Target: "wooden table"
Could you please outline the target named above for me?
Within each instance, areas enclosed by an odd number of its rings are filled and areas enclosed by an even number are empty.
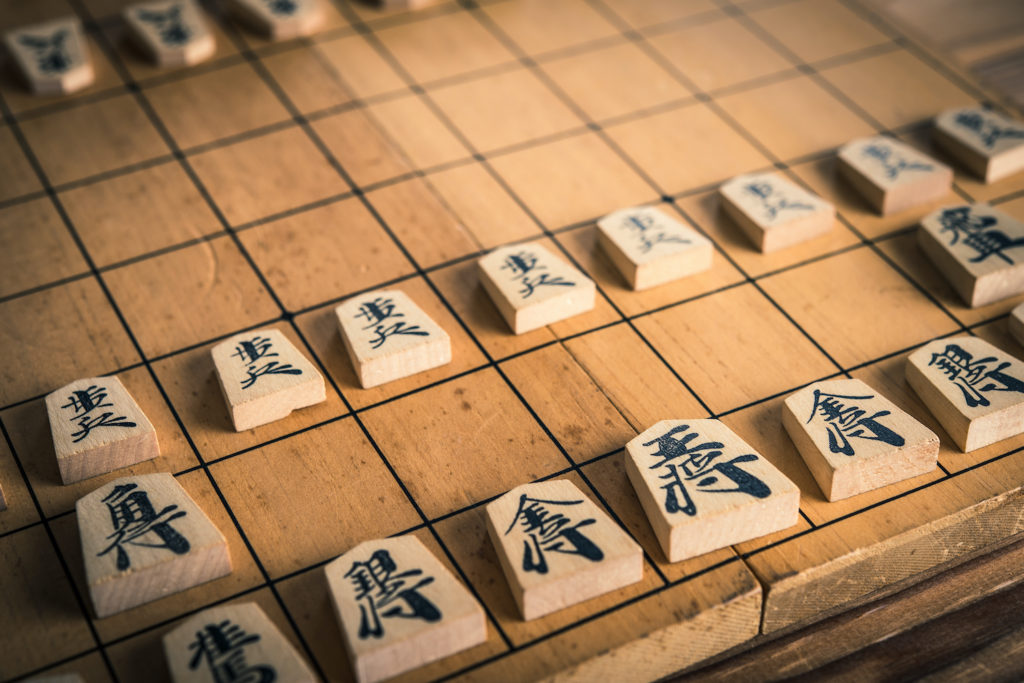
[[[210,62],[183,71],[156,71],[125,43],[116,0],[4,1],[0,29],[74,11],[86,21],[98,82],[84,93],[56,100],[33,98],[5,74],[0,135],[0,478],[11,507],[0,518],[0,678],[77,669],[91,681],[165,678],[159,638],[186,616],[214,603],[257,601],[325,678],[346,681],[351,674],[327,597],[322,565],[363,539],[413,532],[453,569],[487,608],[488,643],[409,674],[406,679],[654,679],[838,613],[827,625],[764,645],[848,633],[834,624],[867,624],[863,633],[814,661],[790,660],[795,674],[864,648],[886,628],[906,629],[949,611],[948,591],[892,602],[891,620],[859,621],[850,609],[1014,542],[1024,528],[1024,435],[969,454],[960,453],[903,381],[903,359],[916,346],[946,335],[975,334],[1024,357],[1006,330],[1006,314],[1020,299],[967,310],[916,246],[914,223],[938,203],[983,199],[1024,217],[1024,174],[987,186],[958,173],[953,193],[936,204],[880,219],[834,174],[833,149],[849,140],[882,131],[929,151],[928,119],[942,109],[994,97],[854,0],[509,0],[441,4],[416,13],[390,15],[359,4],[332,4],[324,30],[310,39],[267,45],[211,10],[219,50]],[[158,429],[163,455],[132,472],[171,471],[228,537],[235,569],[230,576],[113,617],[94,619],[84,585],[73,502],[123,471],[63,487],[58,480],[42,396],[75,378],[110,373],[119,375]],[[680,563],[667,564],[623,471],[622,445],[658,419],[719,417],[796,482],[802,491],[800,523],[786,531]],[[485,532],[482,505],[522,482],[567,476],[607,509],[647,551],[643,582],[535,621],[520,620]],[[837,503],[826,502],[780,424],[781,399],[809,381],[838,376],[861,377],[942,436],[939,468],[927,475]],[[209,347],[238,331],[270,327],[284,331],[329,377],[328,401],[247,433],[233,432],[212,369]],[[451,365],[370,390],[358,388],[331,311],[342,299],[384,285],[401,288],[447,329],[454,345]],[[594,311],[522,336],[512,336],[477,281],[475,259],[496,245],[536,239],[589,273],[600,289]],[[647,292],[630,292],[596,244],[594,220],[613,209],[654,201],[708,235],[718,247],[712,270]],[[804,244],[762,256],[718,210],[715,187],[734,174],[773,168],[836,204],[840,216],[832,232]],[[1014,562],[965,565],[953,594],[978,599],[1017,579]],[[758,666],[779,655],[757,649],[718,667]]]

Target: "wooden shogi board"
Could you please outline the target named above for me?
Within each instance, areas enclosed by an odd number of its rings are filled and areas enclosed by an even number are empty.
[[[0,138],[0,476],[10,507],[0,518],[0,680],[43,671],[79,670],[91,681],[166,677],[159,639],[184,618],[211,604],[257,601],[324,678],[351,677],[321,569],[330,559],[368,538],[414,532],[486,606],[488,643],[409,674],[406,679],[529,680],[562,672],[584,679],[657,678],[719,652],[873,598],[1009,542],[1024,529],[1024,436],[962,455],[903,382],[907,351],[938,336],[976,333],[1021,358],[1006,330],[1006,314],[1020,299],[966,309],[917,246],[913,226],[933,205],[880,219],[836,175],[833,150],[850,139],[885,131],[929,151],[928,119],[942,109],[992,98],[855,0],[514,0],[446,2],[416,13],[390,14],[343,0],[330,7],[323,31],[309,39],[267,45],[206,6],[219,47],[211,61],[182,71],[156,70],[126,43],[117,0],[1,1],[0,29],[76,12],[84,20],[98,79],[87,91],[56,100],[31,97],[4,68]],[[124,471],[62,487],[59,481],[42,396],[77,377],[118,374],[157,427],[163,455],[131,471],[171,471],[228,538],[235,567],[230,576],[107,619],[91,618],[73,509],[76,499]],[[801,522],[784,532],[677,564],[666,563],[623,471],[623,444],[661,418],[719,416],[801,487]],[[483,505],[517,484],[566,476],[608,510],[647,551],[643,582],[530,623],[520,620],[485,530]],[[780,424],[781,399],[812,380],[850,375],[865,380],[941,435],[940,468],[928,475],[833,504],[825,500]],[[328,401],[249,432],[234,433],[213,372],[210,347],[241,330],[279,328],[326,373]],[[332,312],[343,298],[382,286],[404,290],[452,335],[452,364],[370,390],[359,389]],[[476,279],[475,260],[488,248],[534,239],[582,268],[599,286],[594,311],[521,336],[512,336]],[[716,242],[711,271],[641,293],[630,292],[596,244],[595,219],[617,208],[657,201]],[[839,220],[833,231],[810,242],[762,256],[718,210],[715,187],[733,175],[773,168],[837,205]],[[986,200],[1024,217],[1024,174],[987,186],[959,173],[947,201]]]

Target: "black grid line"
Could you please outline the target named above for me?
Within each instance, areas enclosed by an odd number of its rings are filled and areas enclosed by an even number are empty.
[[[604,458],[609,457],[622,450],[618,449],[609,453],[601,455],[586,461],[579,463],[574,462],[568,455],[565,450],[557,441],[554,436],[543,423],[525,401],[515,388],[513,384],[501,372],[499,365],[502,361],[507,360],[508,358],[528,353],[548,345],[559,343],[572,337],[567,337],[551,342],[546,342],[546,343],[533,348],[518,352],[506,358],[499,359],[495,359],[490,356],[473,334],[468,325],[459,317],[454,309],[447,302],[439,290],[437,290],[428,274],[452,263],[447,264],[441,264],[428,269],[424,269],[417,267],[417,275],[424,278],[427,283],[430,284],[435,293],[443,303],[447,306],[449,311],[462,326],[470,337],[477,345],[484,354],[484,356],[488,359],[488,363],[476,368],[473,368],[456,376],[447,378],[435,384],[453,380],[457,378],[488,367],[494,367],[503,377],[511,389],[516,393],[519,398],[531,413],[538,423],[562,452],[571,466],[566,469],[554,474],[546,475],[546,477],[559,476],[567,473],[571,471],[578,471],[579,468]],[[145,366],[149,369],[152,376],[158,387],[161,391],[163,398],[168,404],[178,422],[183,434],[189,439],[190,445],[194,450],[201,465],[186,471],[193,471],[197,469],[206,469],[206,465],[210,463],[205,462],[188,435],[188,432],[175,411],[173,406],[170,402],[169,398],[164,391],[158,380],[150,367],[150,363],[156,360],[157,358],[146,360],[144,355],[141,354],[141,349],[138,349],[141,357],[145,360],[142,363],[137,364],[133,367]],[[880,238],[876,238],[872,240],[869,240],[855,231],[851,225],[847,225],[847,227],[855,232],[859,236],[862,241],[862,243],[858,245],[852,245],[852,246],[838,251],[831,254],[827,254],[816,256],[813,260],[818,260],[832,256],[840,252],[858,248],[865,246],[874,247],[875,243],[883,239],[887,239],[906,231],[899,231],[885,235]],[[306,346],[308,351],[312,354],[323,371],[327,372],[326,369],[318,357],[316,359],[316,353],[306,339],[299,328],[294,324],[294,320],[292,318],[294,314],[290,313],[281,305],[282,317],[269,322],[274,322],[283,321],[291,323],[295,330],[299,335],[303,342]],[[560,630],[544,636],[537,640],[543,640],[575,627],[584,622],[589,620],[598,618],[608,612],[610,612],[625,606],[625,604],[631,604],[648,596],[651,593],[645,593],[632,599],[627,603],[610,608],[604,612],[591,616],[580,622],[572,624]],[[349,412],[344,415],[338,416],[332,419],[331,421],[343,419],[351,415],[355,419],[358,421],[358,414],[366,410],[372,409],[375,406],[380,404],[374,404],[374,406],[370,406],[357,410],[353,410],[351,406],[347,401],[329,373],[327,373],[328,376],[331,380],[332,384],[335,384],[334,388],[345,404]],[[648,315],[654,311],[646,311],[635,316],[625,316],[613,303],[609,298],[609,303],[619,316],[620,320],[599,327],[594,329],[599,329],[611,325],[624,324],[631,324],[632,320],[643,315]],[[544,226],[540,226],[544,232],[544,233],[549,239],[553,239],[567,257],[574,262],[578,266],[579,264],[575,262],[562,245],[559,239],[557,239],[555,230],[551,230]],[[379,27],[376,23],[372,24],[372,28],[370,22],[360,22],[353,22],[355,32],[371,32],[375,30]],[[748,275],[742,269],[737,266],[737,270],[747,276],[747,280],[729,286],[729,288],[743,285],[749,283],[756,283],[756,280],[771,275],[780,271],[773,271],[773,273],[762,274],[756,278],[752,278]],[[1006,453],[986,461],[984,463],[980,463],[965,470],[958,472],[951,476],[957,476],[964,473],[964,472],[971,471],[987,463],[1016,453],[1019,449]],[[239,249],[244,253],[244,247],[237,239],[236,233],[239,228],[231,228],[225,221],[224,224],[228,236],[232,237]],[[242,58],[257,63],[259,58],[258,55],[263,53],[261,50],[249,51],[251,50],[245,50]],[[78,279],[92,276],[97,278],[102,283],[101,273],[107,269],[98,269],[90,262],[91,267],[92,266],[91,273],[82,275],[75,279]],[[961,323],[947,311],[946,311],[960,326],[961,330],[967,332],[971,332],[972,329],[981,325],[992,321],[984,321],[970,326],[966,326]],[[246,591],[247,592],[260,589],[265,586],[269,586],[272,588],[275,583],[290,577],[279,577],[278,579],[270,580],[268,579],[266,584],[258,585]],[[37,198],[42,196],[49,195],[57,202],[57,200],[54,194],[54,188],[50,187],[43,193],[37,193]],[[913,282],[914,280],[901,271],[898,271],[906,278],[912,282],[925,296],[930,296],[922,287]],[[384,458],[383,452],[380,452],[379,447],[373,442],[372,437],[367,430],[363,426],[364,433],[378,451],[380,456]],[[138,347],[137,343],[123,318],[118,310],[118,316],[121,317],[121,321],[124,325],[128,333],[132,338],[133,343]],[[429,387],[423,387],[399,396],[387,399],[387,401],[397,400],[407,395],[424,389]],[[183,158],[184,154],[180,150],[176,150],[175,154],[171,157],[178,159],[181,163],[185,163]],[[537,641],[532,641],[511,649],[513,651],[523,649],[535,643]],[[16,124],[16,120],[14,116],[5,111],[5,120]],[[473,258],[480,254],[470,254],[455,260],[455,261],[460,262]],[[347,194],[344,196],[361,195],[360,189],[353,185],[353,190],[351,194]],[[667,583],[652,592],[659,592],[668,588],[675,584]],[[103,288],[109,299],[112,306],[116,309],[116,304],[104,286]],[[484,159],[482,155],[474,154],[472,160],[479,161],[483,164]],[[258,275],[259,271],[255,264],[251,259],[248,259],[250,265]],[[440,520],[429,520],[424,517],[424,524],[428,526]],[[477,668],[492,660],[484,660],[484,661],[476,664],[469,668]],[[272,289],[264,282],[267,289],[278,302],[280,305],[280,302],[274,294]],[[302,638],[302,634],[293,622],[292,626],[300,638]],[[795,264],[784,269],[779,270],[787,270],[791,268],[795,268],[805,264],[807,262],[799,264]],[[593,491],[600,497],[600,495],[584,476],[584,479]],[[693,298],[697,298],[710,295],[716,292],[706,292],[708,293],[703,293]],[[289,434],[266,443],[271,443],[278,440],[286,438],[295,434]],[[937,483],[945,479],[940,479],[914,490],[920,490],[920,488],[925,488],[933,483]],[[177,354],[183,352],[183,350],[177,350],[169,354],[166,354],[165,357]],[[587,330],[573,336],[578,336],[589,333],[595,330]],[[320,425],[314,425],[310,427],[294,433],[300,433],[309,429],[315,428]],[[257,563],[259,563],[259,561],[251,547],[249,549]],[[579,226],[562,226],[564,227],[556,230],[568,229],[572,229]],[[320,307],[326,304],[318,304],[306,310],[312,310]],[[837,368],[839,368],[840,372],[846,372],[856,368],[850,368],[844,371],[837,363]],[[30,483],[22,470],[22,474],[31,491]],[[715,95],[713,94],[705,94],[709,102]],[[45,524],[49,521],[45,517],[37,524]],[[932,296],[933,303],[935,303],[945,310],[937,300]],[[217,238],[226,236],[226,235],[219,233],[216,235],[210,238]],[[787,315],[775,302],[771,302],[785,315]],[[190,348],[196,348],[209,342],[202,343],[191,346]],[[751,405],[762,402],[772,397],[769,397],[752,403]],[[445,516],[445,517],[452,516],[462,511],[455,511]],[[106,656],[102,645],[99,646],[98,650]],[[8,442],[13,454],[14,452],[13,444],[11,444],[8,437]],[[449,558],[456,567],[459,565],[453,561],[454,560],[449,553]],[[70,225],[70,221],[68,219],[68,229],[72,231],[75,229]],[[508,655],[507,652],[492,658],[493,659]],[[286,97],[283,92],[279,92],[279,97],[286,99]],[[222,497],[221,501],[229,511],[230,512],[226,502]],[[846,516],[848,517],[857,514],[864,510],[858,510],[858,511]],[[889,501],[883,501],[870,507],[875,507]],[[262,446],[256,446],[248,449],[241,452],[246,452],[255,448],[258,448]],[[470,507],[477,507],[485,502],[479,502]],[[307,654],[309,654],[311,659],[315,662],[311,652],[308,652],[308,646],[307,648]],[[802,535],[806,533],[810,533],[813,529],[803,532],[796,535]],[[828,524],[839,522],[838,518],[837,520],[830,520]],[[73,659],[86,653],[81,653],[68,659]],[[744,406],[728,411],[731,412],[742,409]],[[111,674],[114,675],[108,660],[107,665],[109,670],[111,668]],[[107,268],[108,269],[124,264],[115,264]],[[887,261],[892,267],[896,268],[895,264],[887,260]],[[720,250],[726,258],[729,258],[727,254],[721,249]],[[864,364],[865,366],[877,361],[877,359]],[[20,468],[20,462],[15,453],[15,458]],[[670,306],[679,305],[684,302],[676,302],[678,303],[668,305]],[[533,219],[539,223],[536,218],[531,212],[530,214]],[[313,568],[307,568],[297,572],[300,573]],[[300,114],[296,114],[296,119],[303,118]],[[510,188],[505,186],[507,191],[512,195]],[[414,530],[422,527],[418,526],[406,531]],[[492,623],[500,627],[492,617]],[[463,579],[468,585],[469,583],[463,574]],[[781,543],[788,541],[790,538],[779,541]],[[906,351],[901,351],[891,355],[897,355]],[[999,319],[1006,316],[998,316],[993,319]],[[779,166],[783,162],[777,162],[775,166]],[[19,401],[18,404],[19,405],[28,401]],[[137,635],[132,633],[130,636],[126,636],[122,639],[126,639],[132,635]],[[46,668],[51,668],[54,664],[49,664]],[[378,220],[383,224],[384,222],[378,216]],[[753,552],[760,552],[764,550],[763,548]],[[687,580],[693,578],[692,576],[690,577],[683,577]],[[212,475],[211,477],[211,481],[216,488],[216,484],[212,480]],[[109,645],[120,641],[113,641],[107,645]],[[296,121],[302,126],[303,121]],[[233,520],[237,527],[238,525],[237,520]],[[411,275],[401,279],[406,279],[409,277],[415,277]],[[224,457],[230,457],[235,454],[230,454]],[[906,493],[896,497],[901,497],[908,494]],[[14,533],[19,530],[13,530],[9,533]],[[709,571],[715,567],[706,569],[705,571]],[[150,628],[156,628],[160,625],[149,627]],[[638,167],[633,170],[643,170]],[[221,459],[217,459],[209,462],[215,462]],[[228,335],[224,335],[224,337],[230,336],[235,332]],[[396,474],[395,478],[401,483]],[[170,136],[166,135],[167,139],[170,140]],[[140,260],[144,260],[145,257],[140,257]],[[162,134],[166,134],[166,131],[162,131]],[[458,675],[459,671],[452,675]],[[29,154],[28,150],[26,149],[26,154]],[[413,86],[411,84],[410,89],[412,90]],[[468,9],[472,10],[472,5]],[[449,120],[449,125],[453,125]],[[27,148],[27,143],[23,143]],[[171,149],[176,149],[173,145]],[[212,199],[207,200],[210,201],[212,205]],[[415,262],[410,259],[410,261],[415,264]],[[729,560],[728,562],[736,561],[734,560]],[[652,566],[657,567],[652,562]],[[74,588],[74,583],[72,580],[72,585]],[[690,218],[684,214],[684,217]],[[321,563],[316,566],[319,566],[324,563]],[[90,622],[91,627],[91,620],[86,619]],[[284,608],[283,602],[281,607]],[[619,153],[623,153],[619,149]],[[579,473],[583,476],[583,472]],[[415,505],[415,501],[411,502]],[[27,525],[31,527],[35,525]],[[239,533],[241,529],[239,525]],[[285,608],[286,614],[288,610]],[[525,210],[525,205],[522,206]],[[208,469],[206,474],[209,474]],[[443,543],[441,548],[444,548]],[[764,84],[762,81],[760,85]],[[338,164],[339,168],[340,170],[340,164]],[[84,253],[84,247],[82,247],[83,251]],[[674,373],[678,375],[673,369]],[[681,377],[678,378],[682,381]],[[42,514],[39,515],[43,518]],[[439,538],[436,539],[440,542]],[[231,599],[230,597],[225,600]],[[88,652],[94,651],[93,649]],[[164,159],[166,162],[168,159]],[[733,265],[737,265],[734,262]],[[262,275],[260,275],[260,276],[262,280]],[[721,291],[720,289],[715,291]],[[667,367],[669,365],[665,363]],[[27,400],[33,400],[32,398]],[[6,435],[6,429],[5,431],[5,437]],[[28,528],[27,526],[22,528]],[[693,223],[692,219],[690,222]],[[420,514],[423,516],[421,511]],[[447,549],[444,551],[448,552]],[[751,87],[756,87],[752,85]],[[699,397],[697,397],[699,402]],[[176,619],[181,617],[176,617]],[[267,74],[268,78],[269,74]],[[641,334],[641,338],[643,338]],[[662,359],[663,363],[664,359]],[[871,508],[864,508],[867,509]]]

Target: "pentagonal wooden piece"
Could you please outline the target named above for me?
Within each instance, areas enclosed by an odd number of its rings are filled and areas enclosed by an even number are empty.
[[[255,602],[219,606],[204,610],[182,623],[163,637],[163,648],[172,680],[176,683],[219,683],[230,681],[314,683],[317,679],[295,649]]]
[[[236,431],[243,431],[284,418],[294,410],[310,406],[326,400],[324,380],[319,372],[278,329],[265,329],[237,335],[215,346],[211,351],[221,388]]]
[[[1024,292],[1024,223],[986,204],[946,206],[921,219],[918,237],[921,247],[967,304],[973,307],[982,306]]]
[[[950,109],[936,117],[933,135],[935,140],[974,174],[984,179],[986,183],[991,183],[1016,173],[1024,169],[1024,123],[1003,116],[993,111],[977,107]]]
[[[362,387],[369,388],[449,363],[452,359],[450,338],[447,333],[403,292],[398,290],[379,290],[352,298],[334,309],[340,324],[342,338]]]
[[[78,500],[76,510],[88,587],[96,615],[102,618],[187,589],[230,573],[231,565],[226,539],[171,474],[163,473],[117,478]]]
[[[642,549],[631,537],[569,480],[563,479],[518,486],[486,506],[488,532],[515,600],[524,619],[531,620],[642,580],[643,570]]]
[[[833,205],[777,174],[761,173],[739,176],[723,184],[719,189],[723,209],[743,231],[754,245],[762,252],[770,252],[811,239],[830,230],[835,222],[835,209]]]
[[[216,42],[194,0],[159,0],[134,4],[123,11],[124,20],[137,44],[157,65],[165,67],[177,67],[197,64],[209,58],[215,52]]]
[[[321,0],[227,0],[229,7],[240,21],[261,35],[271,40],[285,40],[311,34],[321,26],[325,16]]]
[[[58,467],[63,483],[69,484],[157,457],[160,451],[155,429],[118,378],[113,376],[77,380],[51,393],[45,399]]]
[[[383,680],[482,643],[488,637],[483,609],[469,592],[433,555],[416,537],[409,535],[363,542],[326,566],[325,571],[331,597],[357,680],[362,683]]]
[[[842,379],[815,383],[794,393],[785,400],[782,410],[783,424],[828,501],[839,500],[929,472],[936,467],[940,440],[933,432],[860,380]]]
[[[559,321],[590,310],[594,307],[596,287],[592,281],[575,268],[556,257],[543,246],[536,244],[523,244],[498,248],[477,261],[482,285],[514,333],[519,334]]]
[[[709,269],[712,261],[713,248],[712,243],[697,232],[653,207],[635,207],[614,212],[597,221],[599,243],[633,290],[642,290]]]
[[[949,167],[903,143],[884,135],[852,141],[840,149],[838,156],[839,169],[855,189],[883,216],[914,207],[942,197],[950,191],[952,183],[952,172]]]
[[[626,444],[626,471],[658,540],[670,562],[677,562],[787,528],[797,523],[799,512],[799,488],[721,421],[710,419],[662,420]]]
[[[91,85],[94,80],[93,66],[80,21],[70,16],[52,21],[19,28],[5,34],[5,44],[31,90],[41,95],[60,95],[75,92]]]
[[[979,338],[965,336],[938,340],[925,345],[908,356],[906,368],[907,381],[959,447],[966,453],[1024,432],[1024,363]]]

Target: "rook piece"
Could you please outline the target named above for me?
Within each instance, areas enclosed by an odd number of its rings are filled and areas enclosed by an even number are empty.
[[[859,379],[845,379],[819,382],[792,394],[785,400],[782,411],[782,423],[829,502],[839,500],[929,472],[936,467],[939,445],[939,437]]]
[[[112,376],[78,380],[49,394],[45,400],[59,471],[65,485],[155,458],[159,455],[159,446],[155,429],[118,378]]]
[[[363,542],[325,567],[330,594],[357,680],[361,683],[368,683],[389,678],[477,645],[486,641],[487,632],[483,610],[469,592],[433,555],[415,536],[406,536]]]
[[[326,400],[324,380],[318,371],[278,329],[265,329],[236,335],[212,348],[212,355],[223,394],[236,431],[240,432],[284,418],[296,409],[307,407]]]
[[[721,186],[719,190],[724,210],[762,253],[770,252],[811,239],[830,230],[835,220],[834,206],[777,174],[763,173],[736,177]]]
[[[932,341],[908,356],[906,368],[907,381],[959,447],[966,453],[1024,432],[1024,364],[980,338],[964,337]]]
[[[1024,168],[1024,124],[983,108],[974,107],[949,110],[939,115],[936,119],[933,134],[935,140],[973,173],[991,183],[1018,172]]]
[[[640,546],[604,512],[567,479],[520,485],[486,506],[488,531],[514,598],[524,619],[530,620],[640,581],[643,575],[643,556]]]
[[[5,36],[6,45],[32,91],[44,95],[61,95],[75,92],[91,85],[94,80],[94,72],[81,24],[76,17],[67,17],[56,20],[24,27],[8,32]]]
[[[323,22],[324,14],[321,0],[228,0],[230,7],[239,20],[263,36],[271,40],[286,40],[311,34],[317,30]]]
[[[126,8],[123,16],[136,42],[157,65],[164,67],[177,67],[197,64],[209,58],[215,51],[215,41],[193,0],[161,0],[153,2],[143,2]]]
[[[362,387],[369,388],[449,363],[452,357],[450,339],[446,332],[436,323],[403,292],[396,290],[379,290],[349,300],[335,309],[340,325],[342,338]]]
[[[315,683],[316,678],[289,642],[257,604],[249,602],[209,608],[187,620],[165,635],[163,639],[164,650],[172,680],[176,683],[226,683],[230,681],[297,683]]]
[[[164,473],[117,478],[77,501],[76,512],[81,539],[87,583],[97,617],[102,618],[187,589],[230,573],[231,565],[227,544],[223,536],[171,474]]]
[[[1024,292],[1024,224],[986,204],[946,207],[933,212],[921,220],[918,237],[922,249],[943,273],[964,301],[971,307],[982,306]]]
[[[658,540],[670,562],[677,562],[784,529],[798,523],[800,490],[790,480],[720,421],[712,419],[662,420],[626,444],[626,471]]]
[[[643,290],[711,268],[713,248],[709,240],[654,207],[638,207],[613,212],[597,222],[600,243],[616,267],[634,290]]]
[[[572,266],[557,258],[540,244],[521,244],[496,249],[480,259],[478,264],[481,283],[515,334],[521,334],[590,310],[595,304],[595,284]]]
[[[882,136],[857,140],[849,143],[840,150],[838,156],[840,171],[860,194],[883,216],[914,207],[942,197],[950,191],[952,183],[952,172],[949,167],[894,139]]]
[[[1009,331],[1019,345],[1024,346],[1024,303],[1020,303],[1012,310],[1008,320],[1008,325]]]

